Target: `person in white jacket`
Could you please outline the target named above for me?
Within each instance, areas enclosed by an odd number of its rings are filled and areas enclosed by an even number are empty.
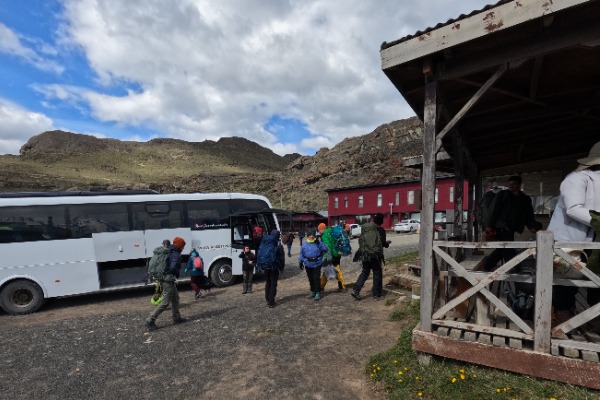
[[[591,219],[590,210],[600,211],[600,141],[591,148],[588,158],[578,159],[579,166],[576,170],[567,175],[560,185],[560,196],[547,230],[552,231],[555,241],[568,242],[591,242],[594,238],[594,231],[590,225]],[[558,319],[563,320],[566,315],[559,314],[573,314],[575,302],[576,287],[556,286],[553,295],[553,303]],[[588,302],[595,303],[594,297],[598,297],[598,292],[589,290]]]

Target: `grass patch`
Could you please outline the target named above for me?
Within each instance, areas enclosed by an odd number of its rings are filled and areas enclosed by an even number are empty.
[[[419,364],[416,353],[412,350],[412,331],[419,319],[419,310],[418,303],[409,303],[390,313],[390,320],[403,322],[405,327],[401,332],[395,346],[389,350],[371,357],[365,370],[372,380],[384,386],[388,392],[388,398],[393,400],[416,399],[454,400],[463,399],[559,399],[579,400],[600,398],[599,392],[571,385],[539,379],[437,357],[434,357],[428,366]],[[570,373],[565,369],[565,374]]]

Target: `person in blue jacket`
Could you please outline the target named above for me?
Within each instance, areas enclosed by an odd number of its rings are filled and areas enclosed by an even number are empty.
[[[307,234],[306,242],[301,246],[299,257],[299,267],[306,270],[307,275],[310,287],[310,291],[309,298],[313,298],[317,301],[321,299],[320,286],[321,267],[323,260],[323,254],[329,251],[327,246],[323,243],[317,240],[314,231]]]

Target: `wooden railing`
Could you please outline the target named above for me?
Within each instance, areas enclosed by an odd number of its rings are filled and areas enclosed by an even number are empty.
[[[566,334],[588,323],[600,315],[600,303],[589,307],[568,320],[552,328],[552,285],[573,286],[584,288],[600,288],[600,277],[565,252],[564,248],[584,250],[589,249],[600,250],[600,243],[578,243],[554,242],[552,233],[548,231],[541,231],[536,234],[536,242],[477,242],[433,241],[433,252],[437,261],[437,270],[433,275],[437,275],[439,285],[433,285],[432,295],[434,307],[431,317],[431,325],[436,329],[457,330],[462,332],[462,338],[496,337],[528,342],[532,351],[550,353],[553,347],[573,347],[586,351],[600,353],[600,335],[597,342],[572,340]],[[498,290],[502,282],[516,282],[531,283],[535,285],[534,297],[535,301],[533,320],[524,320],[509,306],[502,290]],[[482,271],[480,267],[483,256],[479,254],[484,249],[502,249],[509,248],[521,250],[515,257],[507,261],[492,272]],[[568,279],[554,276],[553,259],[555,255],[560,256],[583,274],[582,279]],[[531,257],[535,258],[535,276],[512,273],[522,262]],[[462,292],[449,291],[449,287],[458,279],[463,279],[471,286]],[[468,302],[468,311],[463,318],[456,318],[455,310]],[[502,325],[490,319],[502,315],[503,321]]]

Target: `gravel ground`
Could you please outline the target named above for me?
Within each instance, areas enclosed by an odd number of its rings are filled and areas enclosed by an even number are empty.
[[[0,313],[0,334],[2,338],[2,362],[0,371],[0,399],[7,399],[186,399],[384,399],[386,394],[370,381],[364,371],[369,356],[389,349],[396,342],[401,323],[387,321],[393,306],[370,298],[371,280],[367,282],[362,292],[364,299],[358,303],[347,293],[336,293],[336,282],[330,282],[320,303],[307,298],[308,286],[306,275],[297,268],[297,241],[288,265],[280,280],[276,308],[267,309],[264,299],[264,281],[257,277],[253,294],[241,295],[241,285],[213,289],[203,300],[195,301],[186,283],[180,287],[182,314],[191,321],[172,327],[168,310],[156,321],[160,329],[151,333],[146,332],[142,322],[151,309],[150,300],[151,288],[51,300],[36,314],[15,317]],[[389,234],[393,246],[386,250],[387,257],[418,249],[418,236]],[[344,257],[342,267],[347,283],[353,284],[360,273],[360,265]]]

